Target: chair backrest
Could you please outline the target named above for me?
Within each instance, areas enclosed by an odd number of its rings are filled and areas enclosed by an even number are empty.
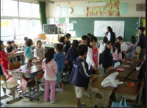
[[[112,70],[113,70],[113,66],[111,66],[107,68],[107,73]]]
[[[40,72],[36,74],[36,79],[38,80],[42,78],[44,74],[44,72]]]
[[[119,65],[120,67],[120,62],[116,62],[114,65],[114,69],[118,67]]]
[[[21,64],[19,63],[21,62],[16,61],[18,62],[15,62],[9,63],[9,70],[14,69],[15,69],[19,68]]]
[[[0,80],[2,81],[6,81],[6,79],[5,75],[0,75]]]

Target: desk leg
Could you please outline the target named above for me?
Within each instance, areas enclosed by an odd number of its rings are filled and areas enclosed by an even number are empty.
[[[92,95],[92,97],[93,95],[96,100],[98,108],[99,107],[108,107],[110,95],[112,94],[112,90],[106,90],[102,89],[94,88],[91,87]]]
[[[22,55],[22,65],[24,65],[24,55]]]

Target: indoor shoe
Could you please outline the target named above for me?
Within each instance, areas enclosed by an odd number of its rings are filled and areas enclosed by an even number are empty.
[[[51,102],[53,105],[56,101],[56,98],[53,102],[52,100]]]
[[[59,92],[63,92],[63,89],[57,88],[56,91]]]
[[[84,92],[84,96],[88,98],[92,98],[91,97],[87,92]]]

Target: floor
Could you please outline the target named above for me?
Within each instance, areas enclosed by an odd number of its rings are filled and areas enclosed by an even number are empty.
[[[76,106],[76,102],[75,98],[76,99],[74,90],[74,86],[71,84],[65,84],[64,87],[64,91],[62,92],[56,92],[55,95],[56,101],[57,99],[56,103],[52,104],[51,105],[50,101],[46,102],[44,102],[44,94],[37,94],[33,96],[38,97],[39,97],[39,101],[34,100],[32,101],[33,102],[29,101],[29,99],[25,98],[15,102],[12,104],[6,104],[6,101],[11,99],[10,97],[6,98],[0,101],[4,104],[0,107],[74,107]],[[94,107],[96,105],[96,101],[93,97],[91,98],[87,98],[83,96],[83,99],[82,97],[81,102],[86,104],[85,108],[86,107]],[[102,68],[100,68],[99,73],[99,75],[104,75]],[[3,92],[1,88],[1,97],[3,94]],[[90,93],[89,90],[88,93]]]

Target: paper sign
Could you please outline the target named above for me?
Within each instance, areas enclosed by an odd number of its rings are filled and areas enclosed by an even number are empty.
[[[72,37],[76,37],[76,31],[68,31],[68,33],[70,33]]]
[[[55,4],[54,11],[55,12],[53,12],[55,16],[60,16],[61,14],[61,8],[60,4]]]
[[[85,7],[75,7],[75,14],[84,14],[85,12]]]
[[[128,14],[129,8],[129,4],[127,3],[121,3],[120,6],[120,13],[121,15],[125,15]]]
[[[68,24],[69,22],[69,18],[65,18],[65,23]]]
[[[67,24],[68,30],[73,30],[73,25],[74,24],[71,23]]]
[[[55,18],[55,23],[56,25],[59,24],[59,18]]]
[[[46,23],[51,24],[55,24],[55,22],[54,18],[50,18],[46,21],[49,21]]]
[[[66,7],[62,7],[61,10],[61,16],[67,16],[68,10],[68,8]]]

